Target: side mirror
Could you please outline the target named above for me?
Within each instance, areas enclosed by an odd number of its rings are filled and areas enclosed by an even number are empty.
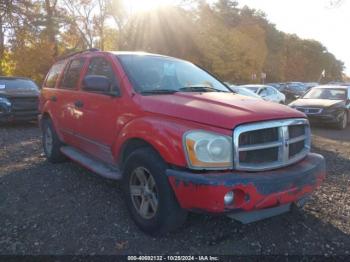
[[[83,78],[83,90],[87,91],[103,93],[109,93],[111,88],[111,83],[109,79],[107,77],[98,75],[90,75]]]

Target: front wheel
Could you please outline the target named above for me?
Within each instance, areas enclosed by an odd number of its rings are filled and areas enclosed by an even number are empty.
[[[348,123],[348,115],[346,111],[345,110],[339,119],[336,125],[338,129],[342,130],[346,128]]]
[[[152,235],[157,235],[166,233],[174,230],[183,224],[188,213],[180,207],[169,183],[165,173],[167,166],[154,150],[150,148],[142,148],[136,150],[127,158],[123,174],[123,189],[126,202],[129,211],[136,224],[145,232]]]

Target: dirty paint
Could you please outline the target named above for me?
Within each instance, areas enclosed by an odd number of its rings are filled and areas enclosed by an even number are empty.
[[[191,173],[186,171],[174,170],[167,170],[167,175],[181,207],[193,210],[201,210],[206,212],[215,213],[229,212],[241,210],[249,211],[257,209],[265,208],[294,202],[314,191],[322,182],[325,177],[325,162],[323,157],[317,154],[309,154],[305,159],[291,166],[275,170],[260,172],[240,172],[236,171],[232,172],[214,173]],[[224,196],[227,192],[233,190],[235,193],[235,199],[233,205],[229,206],[225,206],[223,200]]]

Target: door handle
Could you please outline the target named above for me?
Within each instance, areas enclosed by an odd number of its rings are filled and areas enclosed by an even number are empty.
[[[57,101],[57,97],[55,96],[51,96],[50,99],[52,102],[56,102]]]
[[[74,101],[76,102],[74,103],[77,108],[79,108],[83,107],[83,102],[79,100],[76,100],[78,101]]]

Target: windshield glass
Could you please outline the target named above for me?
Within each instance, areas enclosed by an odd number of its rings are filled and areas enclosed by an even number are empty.
[[[9,79],[4,78],[6,79],[0,79],[0,88],[5,89],[3,88],[10,89],[17,89],[15,88],[25,89],[38,90],[38,88],[36,84],[33,81],[24,79],[13,79],[7,78]]]
[[[290,89],[298,90],[301,91],[305,89],[306,88],[302,85],[296,84],[289,84],[288,87]]]
[[[117,55],[132,82],[136,91],[144,93],[151,91],[166,91],[183,92],[187,91],[194,92],[231,92],[226,86],[202,69],[189,62],[170,58],[144,55]]]
[[[321,99],[340,100],[345,100],[346,98],[346,91],[343,89],[339,89],[321,88],[313,88],[315,89],[311,89],[308,93],[307,92],[303,98],[306,99]]]
[[[260,87],[254,86],[241,86],[247,89],[253,91],[251,92],[257,93],[257,92]]]

